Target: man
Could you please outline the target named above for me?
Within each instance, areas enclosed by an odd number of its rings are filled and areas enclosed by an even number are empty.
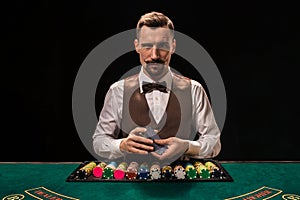
[[[208,158],[215,157],[219,153],[221,148],[220,137],[220,131],[216,123],[210,103],[203,87],[198,82],[172,72],[169,64],[176,47],[176,41],[174,37],[174,26],[171,20],[163,14],[158,12],[152,12],[142,15],[137,25],[137,37],[134,41],[134,45],[142,66],[140,73],[124,79],[112,84],[106,95],[105,100],[93,138],[94,150],[99,156],[110,159],[116,159],[131,154],[150,155],[159,160],[172,159],[176,159],[184,156],[196,158]],[[156,139],[152,139],[147,136],[149,129],[145,127],[151,127],[156,135]],[[166,147],[163,152],[158,153],[156,147]]]

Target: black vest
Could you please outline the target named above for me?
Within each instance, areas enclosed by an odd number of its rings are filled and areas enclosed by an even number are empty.
[[[149,126],[159,131],[158,134],[161,138],[166,138],[174,136],[184,139],[188,139],[193,140],[195,135],[195,131],[192,125],[192,109],[191,86],[191,81],[187,78],[177,74],[173,74],[173,79],[168,103],[166,110],[160,122],[157,124],[153,117],[151,112],[148,106],[144,93],[140,93],[138,74],[133,76],[126,78],[124,82],[123,107],[121,126],[121,133],[118,138],[126,137],[130,131],[138,126],[142,127]]]

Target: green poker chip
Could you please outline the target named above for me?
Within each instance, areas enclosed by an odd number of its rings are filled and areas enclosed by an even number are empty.
[[[190,169],[186,171],[186,175],[188,179],[193,179],[197,178],[197,173],[196,169]]]
[[[206,179],[210,178],[210,174],[209,170],[202,169],[200,174],[200,178]]]
[[[105,168],[103,174],[103,178],[105,179],[109,179],[113,178],[113,173],[115,171],[111,168]]]

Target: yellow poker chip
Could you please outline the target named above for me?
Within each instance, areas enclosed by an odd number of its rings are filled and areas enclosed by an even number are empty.
[[[208,160],[205,164],[205,165],[209,171],[214,171],[214,169],[220,170],[219,169],[213,162],[209,161]]]
[[[80,168],[77,173],[79,178],[82,179],[87,179],[89,175],[90,176],[92,174],[93,170],[96,166],[96,163],[94,162],[89,162],[89,163]]]

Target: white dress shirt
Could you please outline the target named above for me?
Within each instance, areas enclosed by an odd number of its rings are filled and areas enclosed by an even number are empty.
[[[95,132],[93,136],[93,143],[95,152],[100,156],[105,158],[114,159],[124,156],[123,152],[119,148],[122,139],[116,139],[122,119],[123,100],[124,80],[121,80],[111,85],[106,95],[104,103]],[[212,109],[204,89],[200,83],[191,79],[192,114],[192,124],[201,135],[197,141],[189,141],[189,148],[186,154],[191,157],[198,158],[214,157],[219,153],[221,148],[220,137],[220,131],[216,123]],[[160,81],[166,81],[167,85],[167,94],[156,90],[145,95],[149,108],[152,113],[156,123],[159,123],[166,109],[168,103],[173,75],[169,67],[169,71]],[[145,75],[141,67],[139,75],[140,92],[142,93],[142,81],[155,82]]]

